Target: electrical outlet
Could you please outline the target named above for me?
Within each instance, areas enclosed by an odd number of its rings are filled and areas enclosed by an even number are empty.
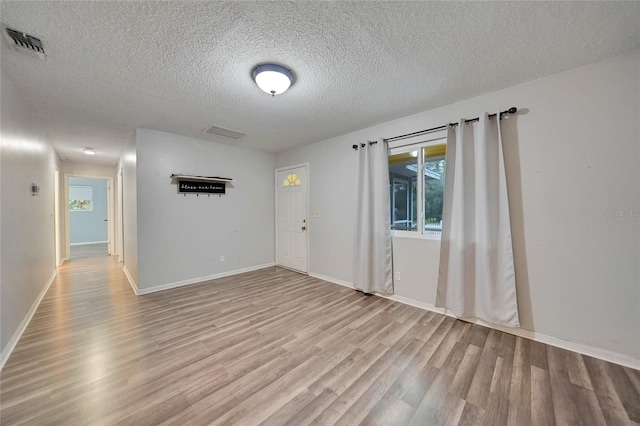
[[[401,272],[397,271],[395,273],[395,279],[399,281],[401,280]]]
[[[222,255],[220,257],[220,262],[225,262],[225,257],[226,256]]]

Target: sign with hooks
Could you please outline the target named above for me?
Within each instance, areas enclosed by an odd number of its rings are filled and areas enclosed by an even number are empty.
[[[188,175],[180,174],[173,174],[169,177],[178,184],[178,193],[185,195],[189,193],[195,193],[197,197],[201,193],[209,195],[211,194],[217,194],[221,197],[226,191],[227,182],[232,184],[236,182],[236,180],[230,178],[207,176]]]
[[[225,194],[226,188],[226,183],[222,182],[205,181],[187,180],[178,180],[178,193],[183,194],[191,193],[202,194]]]

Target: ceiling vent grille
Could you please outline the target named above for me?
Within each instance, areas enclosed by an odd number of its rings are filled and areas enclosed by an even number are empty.
[[[11,29],[2,25],[2,31],[9,45],[15,50],[20,53],[24,53],[38,58],[44,60],[45,58],[45,51],[41,40],[35,37],[22,32]]]
[[[217,126],[213,125],[208,128],[204,131],[207,133],[225,137],[237,140],[243,138],[246,134],[236,131],[229,129],[224,128]]]

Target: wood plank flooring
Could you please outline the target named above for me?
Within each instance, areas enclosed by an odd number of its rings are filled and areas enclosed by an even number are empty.
[[[97,243],[95,244],[91,244],[70,246],[71,255],[70,258],[74,260],[87,257],[102,256],[108,256],[108,243]]]
[[[640,372],[377,297],[367,296],[349,289],[278,268],[272,268],[139,297],[135,297],[115,257],[79,257],[60,267],[57,277],[0,376],[0,423],[39,425],[197,425],[201,424],[276,425],[592,425],[640,425]]]

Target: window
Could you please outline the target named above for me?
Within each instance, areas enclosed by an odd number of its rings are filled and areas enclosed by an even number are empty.
[[[442,227],[442,214],[446,157],[446,138],[438,140],[391,148],[388,160],[389,165],[391,205],[391,228],[398,231],[408,231],[426,235],[440,236]]]
[[[69,185],[69,211],[93,211],[93,187],[89,185]]]
[[[286,187],[291,186],[299,186],[301,183],[299,178],[297,174],[293,173],[288,175],[282,185]]]

